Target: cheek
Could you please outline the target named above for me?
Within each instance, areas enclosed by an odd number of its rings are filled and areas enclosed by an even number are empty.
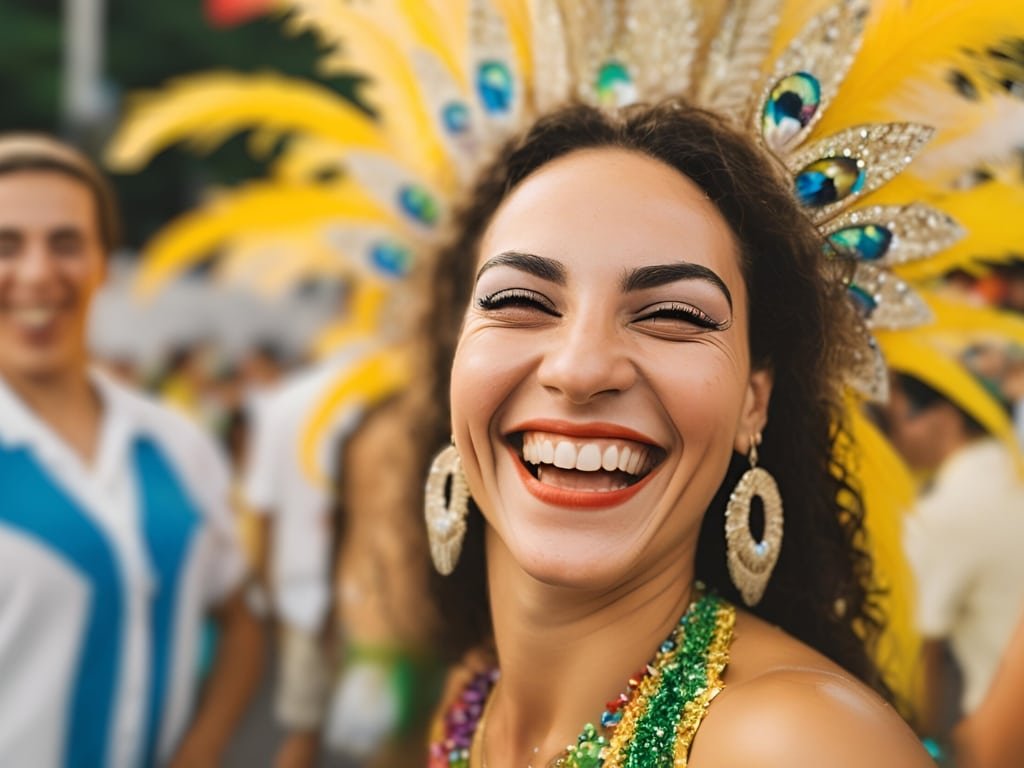
[[[451,380],[451,397],[453,430],[457,438],[471,436],[475,443],[485,441],[499,408],[521,380],[529,364],[508,342],[501,339],[502,334],[492,331],[479,332],[469,329],[460,340],[453,361]],[[483,450],[482,446],[477,446],[476,450]]]

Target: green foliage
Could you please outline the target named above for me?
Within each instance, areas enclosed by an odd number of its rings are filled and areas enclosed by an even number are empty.
[[[288,37],[278,18],[270,17],[230,29],[211,28],[202,14],[202,0],[107,0],[107,45],[105,71],[115,102],[121,103],[136,91],[154,90],[173,77],[220,68],[249,72],[269,69],[325,82],[316,73],[317,46],[312,36]],[[0,130],[27,129],[60,133],[65,127],[60,116],[63,0],[0,0]],[[177,149],[162,154],[142,173],[114,178],[124,210],[128,243],[136,247],[173,216],[193,206],[208,184],[229,184],[261,174],[260,166],[248,157],[242,139],[231,141],[211,157],[197,158]],[[351,98],[357,80],[338,78],[325,83]]]

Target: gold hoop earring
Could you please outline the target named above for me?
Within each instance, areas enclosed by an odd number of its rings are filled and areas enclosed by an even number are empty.
[[[757,465],[758,457],[757,446],[760,442],[760,434],[751,439],[748,457],[751,467],[742,475],[727,504],[725,529],[727,544],[727,562],[730,575],[747,606],[755,606],[762,597],[780,554],[783,534],[783,507],[778,487],[772,475]],[[756,541],[750,529],[751,502],[755,496],[761,498],[764,515],[764,530],[760,541]]]
[[[434,459],[430,468],[426,484],[425,501],[425,516],[431,556],[436,570],[442,575],[448,575],[454,570],[460,555],[467,527],[466,520],[468,512],[469,492],[458,451],[453,444],[442,450]]]

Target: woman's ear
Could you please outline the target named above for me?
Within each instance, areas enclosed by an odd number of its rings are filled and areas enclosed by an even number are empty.
[[[752,370],[746,392],[734,442],[734,450],[743,455],[747,455],[750,449],[750,443],[752,439],[763,431],[767,422],[767,413],[774,379],[772,370],[766,368]]]

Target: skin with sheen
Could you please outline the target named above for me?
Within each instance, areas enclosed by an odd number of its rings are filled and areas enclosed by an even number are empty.
[[[476,278],[458,342],[451,377],[452,428],[474,500],[485,518],[486,561],[495,642],[501,673],[474,762],[496,768],[545,764],[594,719],[599,704],[612,699],[669,631],[692,597],[698,530],[735,451],[746,453],[752,436],[764,429],[774,377],[750,364],[745,280],[731,229],[699,187],[674,169],[642,153],[620,148],[595,148],[566,153],[530,174],[505,197],[483,233],[474,265]],[[896,713],[835,663],[760,619],[740,610],[725,686],[694,743],[691,765],[703,768],[738,765],[783,766],[927,766],[928,760]]]

